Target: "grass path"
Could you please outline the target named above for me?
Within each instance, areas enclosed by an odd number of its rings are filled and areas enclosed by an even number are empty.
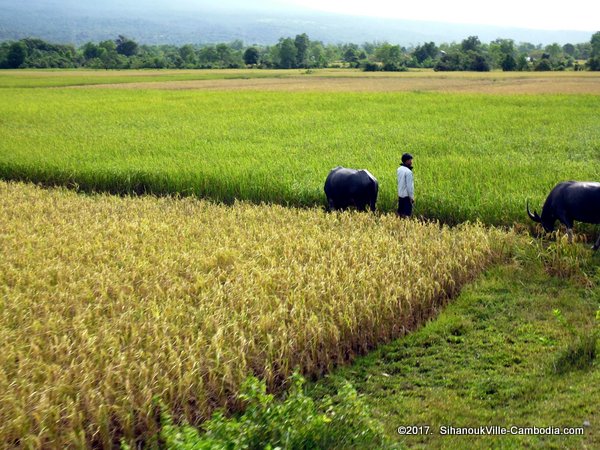
[[[576,338],[553,314],[554,309],[561,310],[566,323],[578,333],[590,335],[600,297],[599,255],[593,256],[582,247],[558,249],[551,263],[547,256],[557,249],[552,247],[542,253],[536,244],[519,251],[513,263],[491,269],[479,280],[467,288],[439,317],[418,331],[383,347],[316,384],[313,395],[318,396],[338,385],[339,379],[347,379],[364,395],[375,416],[384,423],[388,434],[395,440],[412,448],[597,448],[600,444],[600,364],[597,360],[585,370],[572,369],[559,361],[566,348]],[[584,436],[442,436],[440,426],[467,427],[494,426],[581,427],[585,422]],[[430,425],[433,435],[399,436],[396,431],[400,425]],[[573,276],[567,279],[548,275],[559,265],[572,269]],[[562,367],[565,373],[557,374],[554,366]]]

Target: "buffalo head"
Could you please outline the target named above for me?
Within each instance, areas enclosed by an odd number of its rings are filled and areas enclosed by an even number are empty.
[[[554,227],[555,219],[553,220],[545,215],[543,211],[542,213],[543,219],[535,210],[532,214],[529,207],[528,199],[527,202],[527,213],[531,220],[537,223],[541,223],[545,231],[549,233],[554,231]]]

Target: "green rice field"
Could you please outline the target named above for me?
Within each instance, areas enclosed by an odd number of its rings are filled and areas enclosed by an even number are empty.
[[[206,91],[202,90],[26,88],[1,88],[0,121],[3,138],[0,142],[0,178],[76,187],[86,191],[196,195],[228,203],[236,199],[300,206],[324,204],[323,182],[330,169],[338,165],[368,169],[380,180],[379,210],[390,211],[395,207],[395,172],[402,152],[414,153],[418,215],[450,223],[479,220],[492,224],[509,224],[527,221],[524,208],[527,197],[539,208],[549,190],[558,182],[569,179],[592,180],[600,178],[600,132],[597,95],[500,95],[427,92],[284,92],[229,90]],[[129,74],[137,81],[139,74]]]

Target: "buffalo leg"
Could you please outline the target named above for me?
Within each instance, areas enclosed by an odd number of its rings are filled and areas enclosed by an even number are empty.
[[[573,232],[572,228],[567,228],[568,241],[570,245],[571,244],[573,243]]]
[[[331,198],[329,198],[328,201],[328,211],[332,211],[335,210],[335,203],[333,199]]]
[[[569,244],[573,244],[573,225],[574,225],[573,221],[571,217],[567,216],[563,213],[558,214],[558,219],[566,228],[568,239]]]

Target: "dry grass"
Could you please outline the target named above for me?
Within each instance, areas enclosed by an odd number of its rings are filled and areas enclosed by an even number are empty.
[[[247,373],[260,374],[273,389],[298,365],[305,374],[318,374],[417,326],[499,255],[508,235],[471,224],[452,229],[389,217],[364,214],[327,214],[315,209],[302,210],[243,204],[227,207],[189,198],[120,198],[103,195],[86,197],[62,190],[43,190],[30,185],[1,182],[0,195],[0,341],[4,344],[0,359],[0,443],[28,448],[111,447],[123,436],[129,441],[146,439],[157,431],[152,398],[160,397],[176,416],[198,424],[218,405],[235,406],[231,400]]]
[[[439,72],[423,69],[397,73],[389,72],[364,72],[356,69],[278,70],[248,69],[172,70],[0,70],[0,87],[91,87],[129,89],[188,89],[211,90],[239,90],[321,92],[386,92],[419,91],[470,93],[522,94],[600,94],[600,72],[498,72]]]
[[[208,90],[244,90],[267,91],[312,92],[388,92],[421,91],[465,93],[511,94],[600,94],[600,74],[591,72],[513,73],[494,72],[486,73],[467,72],[437,73],[429,71],[398,73],[366,73],[346,69],[342,70],[324,70],[302,75],[295,71],[268,71],[268,78],[243,77],[234,79],[208,79],[196,80],[135,82],[123,84],[98,84],[93,87],[100,88],[145,89],[158,89],[181,90],[189,89]],[[236,71],[238,75],[243,76],[244,72]],[[257,73],[248,71],[247,74]]]

